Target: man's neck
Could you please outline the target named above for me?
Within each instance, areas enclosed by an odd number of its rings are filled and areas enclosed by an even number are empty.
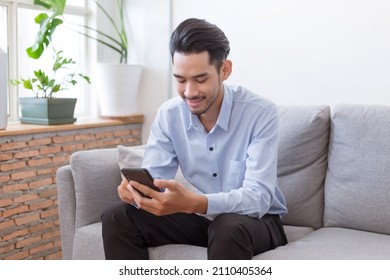
[[[221,91],[217,99],[210,109],[205,113],[198,116],[199,119],[208,134],[212,129],[213,129],[217,122],[222,105],[223,100],[224,96],[224,89],[222,84],[222,86]]]

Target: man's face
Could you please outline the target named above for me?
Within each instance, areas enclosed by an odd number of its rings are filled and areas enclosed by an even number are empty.
[[[186,103],[191,113],[199,116],[208,113],[218,113],[223,97],[223,78],[222,70],[218,71],[214,65],[209,64],[209,56],[208,52],[196,53],[186,55],[181,53],[175,52],[173,59],[173,74],[176,79],[176,88],[179,94]]]

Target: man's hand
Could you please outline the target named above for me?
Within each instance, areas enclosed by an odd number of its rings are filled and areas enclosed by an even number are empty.
[[[146,186],[134,181],[130,181],[128,189],[131,193],[134,200],[138,207],[153,214],[160,216],[181,212],[186,213],[194,213],[205,214],[207,211],[207,198],[203,195],[196,194],[191,192],[175,180],[170,180],[154,179],[154,185],[159,188],[165,189],[165,192],[158,192]],[[136,191],[138,190],[151,198],[147,198],[142,196]]]
[[[121,183],[118,187],[117,189],[119,197],[123,202],[130,203],[134,203],[133,194],[132,196],[131,190],[130,192],[128,188],[129,182],[128,183],[127,179],[123,179]]]

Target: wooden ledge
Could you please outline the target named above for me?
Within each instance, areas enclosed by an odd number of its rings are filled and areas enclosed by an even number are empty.
[[[9,123],[5,130],[0,130],[0,137],[7,136],[23,135],[25,134],[40,133],[56,131],[62,131],[79,129],[100,127],[109,126],[121,125],[126,124],[142,124],[144,121],[144,116],[141,114],[135,114],[133,115],[117,117],[107,117],[85,118],[78,118],[76,122],[72,124],[54,125],[45,125],[25,124],[17,122],[13,123]]]

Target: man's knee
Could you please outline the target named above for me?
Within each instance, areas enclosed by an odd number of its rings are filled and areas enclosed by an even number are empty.
[[[127,216],[127,212],[128,204],[125,203],[121,201],[119,201],[112,204],[107,208],[105,209],[101,215],[101,217],[102,225],[109,224],[115,221],[121,220],[121,219],[126,217]]]
[[[242,219],[243,216],[236,214],[222,214],[215,219],[211,224],[209,228],[208,253],[208,259],[250,259],[253,255],[253,249],[251,237]]]
[[[218,240],[224,242],[231,242],[238,241],[242,242],[244,238],[245,239],[249,239],[249,235],[247,230],[241,220],[242,216],[237,214],[221,214],[212,222],[209,228],[209,237],[218,237]]]

